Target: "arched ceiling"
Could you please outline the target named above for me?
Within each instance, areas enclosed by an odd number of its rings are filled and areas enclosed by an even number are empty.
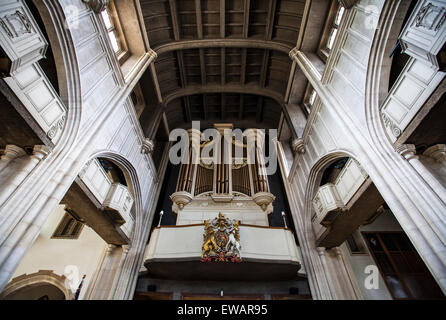
[[[140,0],[141,7],[150,46],[158,55],[151,70],[152,76],[151,83],[157,94],[150,97],[146,104],[154,104],[161,102],[165,105],[167,120],[170,128],[180,127],[192,120],[233,122],[242,126],[252,124],[262,127],[277,127],[280,118],[281,108],[289,83],[292,62],[287,53],[297,44],[306,0]]]

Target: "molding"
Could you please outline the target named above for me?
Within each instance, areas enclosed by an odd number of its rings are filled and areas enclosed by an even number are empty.
[[[341,5],[347,9],[349,9],[353,7],[358,1],[359,0],[338,0]]]
[[[109,4],[110,0],[82,0],[82,2],[83,2],[91,8],[94,12],[99,14],[100,13],[104,10],[105,10],[106,6]]]
[[[281,106],[284,98],[282,94],[278,92],[269,89],[263,88],[257,85],[243,85],[245,86],[235,85],[195,85],[193,86],[189,86],[174,91],[165,96],[164,103],[166,106],[171,102],[176,99],[185,96],[208,93],[237,93],[255,95],[259,95],[270,98],[274,100]]]
[[[160,45],[152,49],[159,55],[168,52],[179,50],[193,49],[202,48],[250,48],[265,49],[277,51],[287,54],[292,50],[291,46],[284,44],[280,42],[272,41],[249,39],[203,39],[199,40],[187,40],[171,42],[169,43]]]

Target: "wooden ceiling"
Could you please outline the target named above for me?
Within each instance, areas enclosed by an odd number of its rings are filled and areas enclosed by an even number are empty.
[[[150,46],[158,55],[151,72],[153,80],[152,85],[158,88],[158,102],[154,97],[145,104],[157,104],[161,98],[166,108],[167,120],[170,128],[180,127],[193,120],[200,120],[204,122],[232,122],[240,127],[252,126],[265,127],[277,127],[280,117],[282,104],[290,77],[292,62],[287,53],[297,44],[305,4],[305,0],[140,0],[141,7]]]

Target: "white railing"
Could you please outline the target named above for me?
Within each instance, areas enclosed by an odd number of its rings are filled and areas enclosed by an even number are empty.
[[[248,226],[241,225],[239,228],[240,232],[241,258],[245,261],[272,262],[297,264],[302,262],[300,250],[295,241],[293,233],[289,230],[280,228],[271,228]],[[164,259],[170,261],[178,259],[185,260],[199,260],[202,252],[203,237],[204,229],[204,225],[193,225],[191,226],[156,228],[152,233],[151,238],[145,254],[145,261],[155,260],[160,261]],[[302,266],[298,273],[304,273]]]
[[[85,185],[104,209],[113,210],[121,216],[123,224],[120,227],[129,238],[134,224],[134,219],[131,213],[134,200],[132,195],[127,187],[119,183],[113,183],[97,159],[91,159],[86,165],[83,170],[79,173],[79,177]]]
[[[326,230],[325,226],[339,214],[342,214],[342,211],[346,209],[349,202],[351,200],[368,178],[367,174],[361,167],[358,162],[353,159],[349,159],[334,182],[320,186],[313,199],[313,207],[316,213],[313,219],[313,225],[317,238]]]

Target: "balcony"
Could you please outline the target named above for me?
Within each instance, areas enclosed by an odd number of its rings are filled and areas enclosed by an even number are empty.
[[[83,169],[61,202],[67,205],[108,243],[119,245],[128,244],[134,224],[134,219],[131,212],[134,200],[132,195],[126,186],[119,183],[113,183],[97,159],[92,159]]]
[[[293,233],[289,229],[260,226],[245,225],[241,224],[239,228],[241,249],[240,254],[242,262],[238,263],[228,262],[201,262],[204,228],[204,224],[166,226],[153,229],[149,244],[146,250],[144,266],[148,269],[148,276],[163,279],[190,280],[287,280],[296,279],[304,274],[301,264],[300,250],[295,241]]]
[[[319,188],[313,200],[313,205],[315,212],[312,221],[317,240],[316,241],[317,246],[325,247],[329,248],[338,246],[344,242],[359,226],[369,223],[374,219],[377,209],[383,202],[382,197],[366,173],[355,160],[349,159],[337,178],[334,183],[329,183],[324,185]]]

